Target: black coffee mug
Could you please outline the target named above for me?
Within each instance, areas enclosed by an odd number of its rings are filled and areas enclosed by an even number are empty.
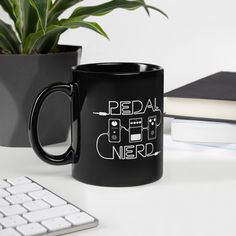
[[[82,65],[72,68],[73,75],[72,82],[68,84],[55,84],[48,87],[38,96],[32,110],[29,128],[30,138],[33,149],[42,160],[50,164],[56,165],[73,164],[72,174],[74,178],[82,182],[94,185],[107,186],[131,186],[140,185],[156,181],[162,176],[163,170],[163,123],[162,119],[163,107],[163,69],[156,65],[137,63],[101,63],[95,64]],[[72,111],[72,143],[65,154],[57,156],[46,153],[43,149],[40,143],[37,127],[39,112],[44,101],[48,96],[55,92],[63,92],[70,98]]]

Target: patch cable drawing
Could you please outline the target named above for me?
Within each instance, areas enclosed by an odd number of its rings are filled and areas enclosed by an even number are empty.
[[[106,112],[93,112],[94,115],[105,116],[109,116],[110,114]]]

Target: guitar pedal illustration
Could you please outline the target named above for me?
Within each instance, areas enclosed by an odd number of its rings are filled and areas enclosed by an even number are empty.
[[[152,116],[148,117],[148,140],[153,140],[157,138],[157,116]]]
[[[109,142],[114,143],[119,143],[121,140],[121,121],[118,119],[109,119],[108,123],[109,135]]]
[[[133,118],[135,119],[130,119],[129,122],[129,139],[130,143],[138,142],[142,141],[143,135],[143,122],[142,118]]]

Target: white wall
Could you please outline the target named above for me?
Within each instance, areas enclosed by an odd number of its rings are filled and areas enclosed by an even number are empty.
[[[209,74],[222,70],[236,71],[236,13],[235,15],[236,4],[235,0],[167,0],[147,0],[147,2],[158,6],[169,14],[169,21],[157,13],[153,12],[150,19],[142,9],[135,12],[129,12],[122,10],[118,10],[105,17],[97,18],[90,18],[91,21],[96,20],[102,25],[109,35],[111,40],[109,41],[85,29],[71,30],[65,33],[61,38],[61,43],[80,45],[84,47],[82,62],[86,63],[106,61],[130,61],[147,62],[162,65],[165,70],[165,91],[169,90]],[[4,14],[0,11],[0,17],[6,18]]]

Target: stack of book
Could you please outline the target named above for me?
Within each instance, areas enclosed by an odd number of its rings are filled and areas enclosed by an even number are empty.
[[[180,141],[197,143],[230,144],[236,144],[236,73],[230,72],[219,72],[171,91],[165,94],[165,116],[174,118],[171,123],[171,136],[174,141]]]

